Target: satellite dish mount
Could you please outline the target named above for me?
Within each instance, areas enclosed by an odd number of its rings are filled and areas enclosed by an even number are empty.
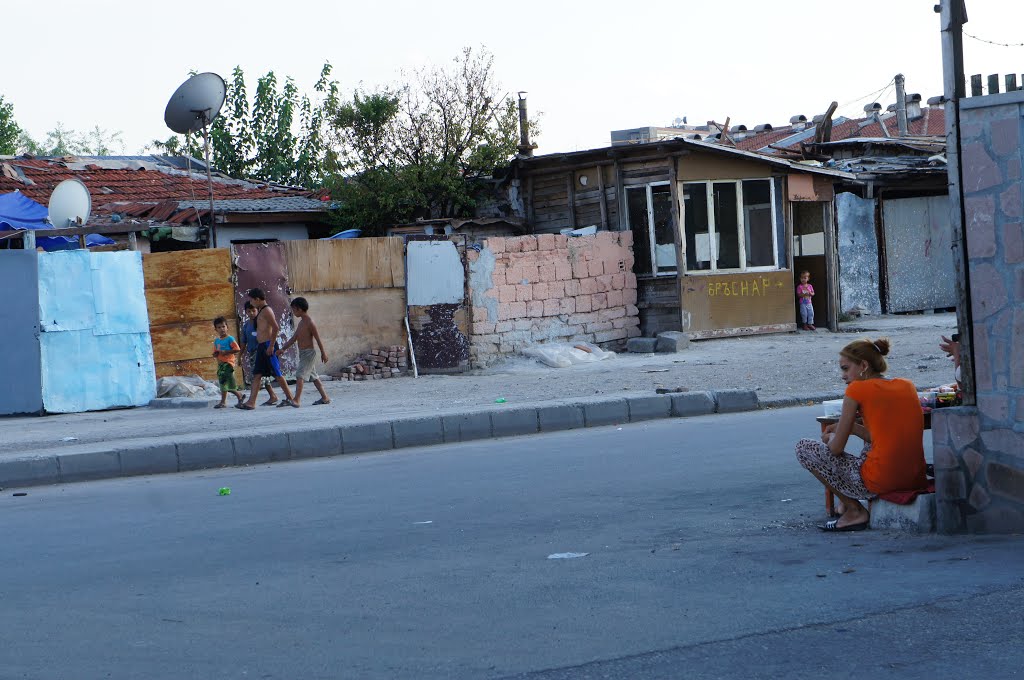
[[[165,122],[171,130],[186,137],[186,148],[190,145],[191,133],[201,132],[204,144],[204,151],[210,206],[209,247],[216,247],[215,209],[211,165],[209,126],[218,115],[226,97],[226,84],[222,77],[214,73],[202,73],[193,76],[179,86],[170,99],[165,110]],[[189,171],[191,175],[191,166],[189,161]]]

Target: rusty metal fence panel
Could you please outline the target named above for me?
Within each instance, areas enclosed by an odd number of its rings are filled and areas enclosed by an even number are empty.
[[[879,267],[878,246],[875,231],[875,201],[871,199],[862,199],[851,193],[841,193],[836,196],[840,291],[841,296],[840,311],[847,312],[858,307],[872,314],[881,314],[881,305],[879,291]]]
[[[887,312],[894,313],[952,307],[956,306],[955,277],[952,250],[952,235],[949,217],[949,196],[933,196],[886,200],[882,201],[882,217],[886,254]]]

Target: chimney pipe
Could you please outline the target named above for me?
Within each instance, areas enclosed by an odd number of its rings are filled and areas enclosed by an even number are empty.
[[[894,79],[895,83],[897,101],[896,102],[896,109],[898,136],[903,137],[908,135],[907,109],[906,104],[905,79],[903,74],[897,74]]]
[[[519,99],[518,106],[519,113],[520,143],[517,149],[522,157],[532,157],[536,145],[531,143],[529,135],[529,124],[527,110],[526,92],[521,90],[518,94]]]

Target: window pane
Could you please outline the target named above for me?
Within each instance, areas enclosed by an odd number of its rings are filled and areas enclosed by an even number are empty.
[[[708,186],[704,183],[683,184],[684,219],[686,252],[686,266],[688,271],[703,270],[710,269],[711,263],[707,201]]]
[[[655,241],[655,253],[657,272],[674,272],[677,268],[677,263],[671,200],[671,187],[667,185],[651,186],[652,195],[653,217]]]
[[[633,233],[634,242],[635,274],[653,274],[650,244],[650,231],[647,206],[647,194],[646,187],[632,187],[626,189],[627,213],[630,227]]]
[[[744,232],[746,255],[746,266],[751,267],[775,266],[770,180],[744,180],[743,184],[744,220]]]
[[[737,214],[737,198],[736,185],[733,181],[726,183],[717,183],[713,184],[714,200],[714,220],[716,232],[717,252],[717,269],[738,269],[740,265],[739,240],[739,228]]]

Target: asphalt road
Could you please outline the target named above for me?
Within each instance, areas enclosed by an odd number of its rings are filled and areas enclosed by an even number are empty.
[[[824,536],[812,527],[821,520],[822,493],[792,458],[794,439],[815,432],[818,407],[703,417],[241,469],[30,489],[26,497],[0,496],[0,678],[278,678],[819,678],[1004,678],[1024,674],[1024,545],[1020,537],[911,536],[874,532]],[[590,553],[577,559],[547,559],[564,551]]]

